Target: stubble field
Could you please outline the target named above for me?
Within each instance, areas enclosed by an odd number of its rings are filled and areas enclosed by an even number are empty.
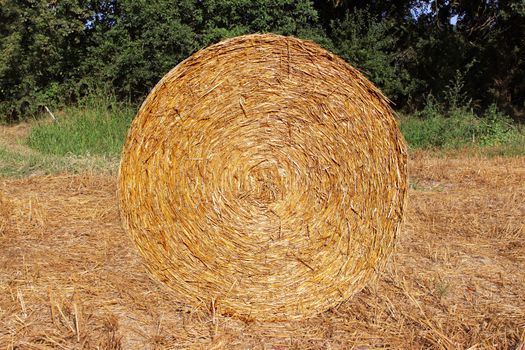
[[[116,196],[116,176],[112,172],[84,171],[79,173],[0,178],[0,349],[371,349],[525,349],[525,157],[492,158],[470,155],[439,156],[428,152],[412,152],[409,163],[410,185],[408,208],[403,231],[387,269],[361,292],[339,306],[308,320],[276,323],[246,322],[223,316],[211,305],[197,310],[177,302],[177,296],[149,276],[131,241],[121,227]]]

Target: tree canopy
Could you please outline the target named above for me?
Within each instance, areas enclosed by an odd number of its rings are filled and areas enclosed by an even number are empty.
[[[324,0],[182,0],[178,1],[112,0],[0,0],[0,119],[15,120],[48,104],[73,103],[91,90],[108,87],[121,99],[139,101],[167,71],[196,50],[225,38],[255,32],[270,32],[310,39],[338,54],[364,72],[401,110],[413,111],[421,107],[430,96],[443,104],[467,103],[475,110],[482,111],[493,103],[517,120],[525,121],[525,0],[475,0],[404,0],[400,1]]]

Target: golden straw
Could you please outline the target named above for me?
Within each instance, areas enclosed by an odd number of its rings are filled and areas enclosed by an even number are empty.
[[[151,273],[176,292],[177,297],[192,305],[212,307],[214,311],[247,319],[282,320],[312,316],[338,304],[363,288],[366,282],[381,269],[394,244],[402,218],[407,187],[406,147],[385,96],[359,72],[341,59],[311,42],[290,37],[266,34],[242,36],[224,41],[197,52],[169,72],[153,89],[141,107],[129,131],[120,167],[119,192],[121,211],[125,226],[142,254]]]

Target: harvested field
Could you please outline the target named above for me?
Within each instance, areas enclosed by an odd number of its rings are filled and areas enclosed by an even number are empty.
[[[482,158],[472,157],[438,158],[426,153],[416,153],[410,159],[411,184],[406,222],[391,263],[381,277],[354,297],[335,308],[309,320],[277,323],[253,322],[249,323],[218,315],[211,304],[209,310],[195,310],[177,302],[169,290],[149,277],[133,245],[121,227],[117,205],[115,177],[92,174],[25,177],[21,179],[0,178],[0,349],[176,349],[183,348],[222,349],[366,349],[370,348],[415,349],[427,348],[525,349],[525,158]]]

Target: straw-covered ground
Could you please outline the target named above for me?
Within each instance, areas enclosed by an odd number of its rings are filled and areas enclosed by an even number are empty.
[[[168,349],[191,348],[214,349],[367,349],[371,348],[414,349],[440,348],[503,349],[525,349],[525,171],[525,158],[437,157],[424,152],[411,155],[410,164],[411,184],[405,226],[388,269],[378,279],[349,301],[310,320],[278,323],[245,322],[221,316],[211,304],[207,310],[194,310],[182,304],[164,287],[149,277],[136,251],[121,226],[117,206],[115,176],[92,173],[0,179],[0,349]]]

